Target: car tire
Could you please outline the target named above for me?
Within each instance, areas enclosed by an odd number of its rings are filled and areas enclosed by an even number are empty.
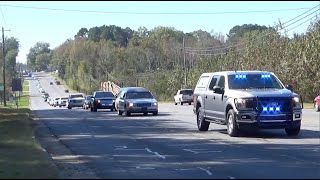
[[[93,108],[91,106],[90,111],[93,112]]]
[[[183,105],[183,102],[180,101],[180,105]]]
[[[173,103],[176,105],[177,105],[177,102]]]
[[[70,106],[66,107],[69,109],[72,109],[72,107]]]
[[[153,116],[157,116],[158,115],[158,111],[154,112],[153,111]]]
[[[111,111],[114,111],[114,109],[111,109]]]
[[[239,129],[236,121],[235,114],[233,109],[231,109],[228,111],[226,123],[227,125],[227,131],[230,137],[234,137],[238,136],[239,132]]]
[[[95,107],[93,107],[93,111],[96,112],[97,112],[97,108]]]
[[[126,111],[125,112],[126,116],[130,116],[132,114],[130,112]]]
[[[202,107],[199,107],[197,111],[197,124],[198,130],[203,131],[208,131],[210,123],[210,122],[205,121],[204,114],[203,114],[204,112]]]
[[[189,105],[191,105],[191,102],[189,102]]]
[[[149,114],[146,112],[143,113],[145,117],[146,116]]]

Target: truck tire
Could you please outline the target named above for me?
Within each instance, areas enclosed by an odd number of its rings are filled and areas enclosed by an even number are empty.
[[[233,109],[231,109],[228,111],[226,125],[227,123],[227,131],[230,137],[234,137],[238,136],[239,132],[239,129],[236,122],[235,114]]]
[[[202,107],[199,107],[197,111],[197,125],[199,130],[202,131],[208,131],[210,123],[210,122],[205,121],[204,115],[203,112],[204,114]]]
[[[301,121],[299,125],[300,126],[293,128],[285,128],[285,130],[288,136],[296,136],[300,133],[301,123]]]

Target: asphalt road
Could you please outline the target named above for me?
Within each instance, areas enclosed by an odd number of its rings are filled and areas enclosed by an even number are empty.
[[[261,130],[257,134],[245,135],[241,137],[229,137],[225,125],[211,124],[208,132],[199,132],[196,125],[196,118],[192,111],[192,106],[186,105],[181,106],[170,103],[159,103],[159,116],[152,116],[134,115],[130,117],[120,116],[109,110],[100,110],[93,112],[79,108],[69,110],[66,108],[52,107],[42,100],[41,95],[37,89],[35,80],[30,80],[31,107],[38,116],[65,145],[94,171],[97,177],[102,178],[205,178],[224,178],[228,179],[243,178],[320,178],[320,114],[311,110],[303,110],[303,119],[301,132],[298,137],[288,137],[284,130]],[[54,81],[54,77],[44,73],[35,73],[40,80],[41,85],[50,96],[55,97],[67,96],[62,85],[49,85],[50,81]]]

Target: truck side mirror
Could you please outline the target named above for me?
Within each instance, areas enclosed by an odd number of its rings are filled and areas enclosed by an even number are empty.
[[[288,84],[290,85],[286,85],[286,89],[290,89],[288,90],[293,91],[293,89],[292,85]]]
[[[214,93],[223,94],[224,93],[224,89],[222,87],[218,86],[214,86],[213,89]]]

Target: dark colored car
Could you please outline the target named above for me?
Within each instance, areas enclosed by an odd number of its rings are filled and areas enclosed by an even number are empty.
[[[83,109],[87,109],[91,108],[91,101],[93,96],[91,95],[87,95],[86,94],[85,99],[83,106]]]
[[[69,90],[67,89],[65,89],[65,93],[69,93]]]
[[[117,104],[118,115],[122,115],[123,111],[126,115],[126,116],[130,116],[132,112],[133,113],[142,113],[145,115],[149,114],[147,113],[151,113],[154,115],[158,115],[158,105],[157,101],[150,91],[148,89],[141,87],[127,87],[125,88],[121,88],[120,92],[116,100]]]
[[[95,112],[99,109],[110,109],[112,112],[115,108],[115,97],[113,93],[112,92],[104,91],[95,91],[93,94],[92,100],[91,103],[92,103],[90,108],[91,110],[91,112]]]
[[[56,81],[56,85],[60,85],[60,81]]]
[[[53,82],[50,82],[50,85],[53,85]]]

